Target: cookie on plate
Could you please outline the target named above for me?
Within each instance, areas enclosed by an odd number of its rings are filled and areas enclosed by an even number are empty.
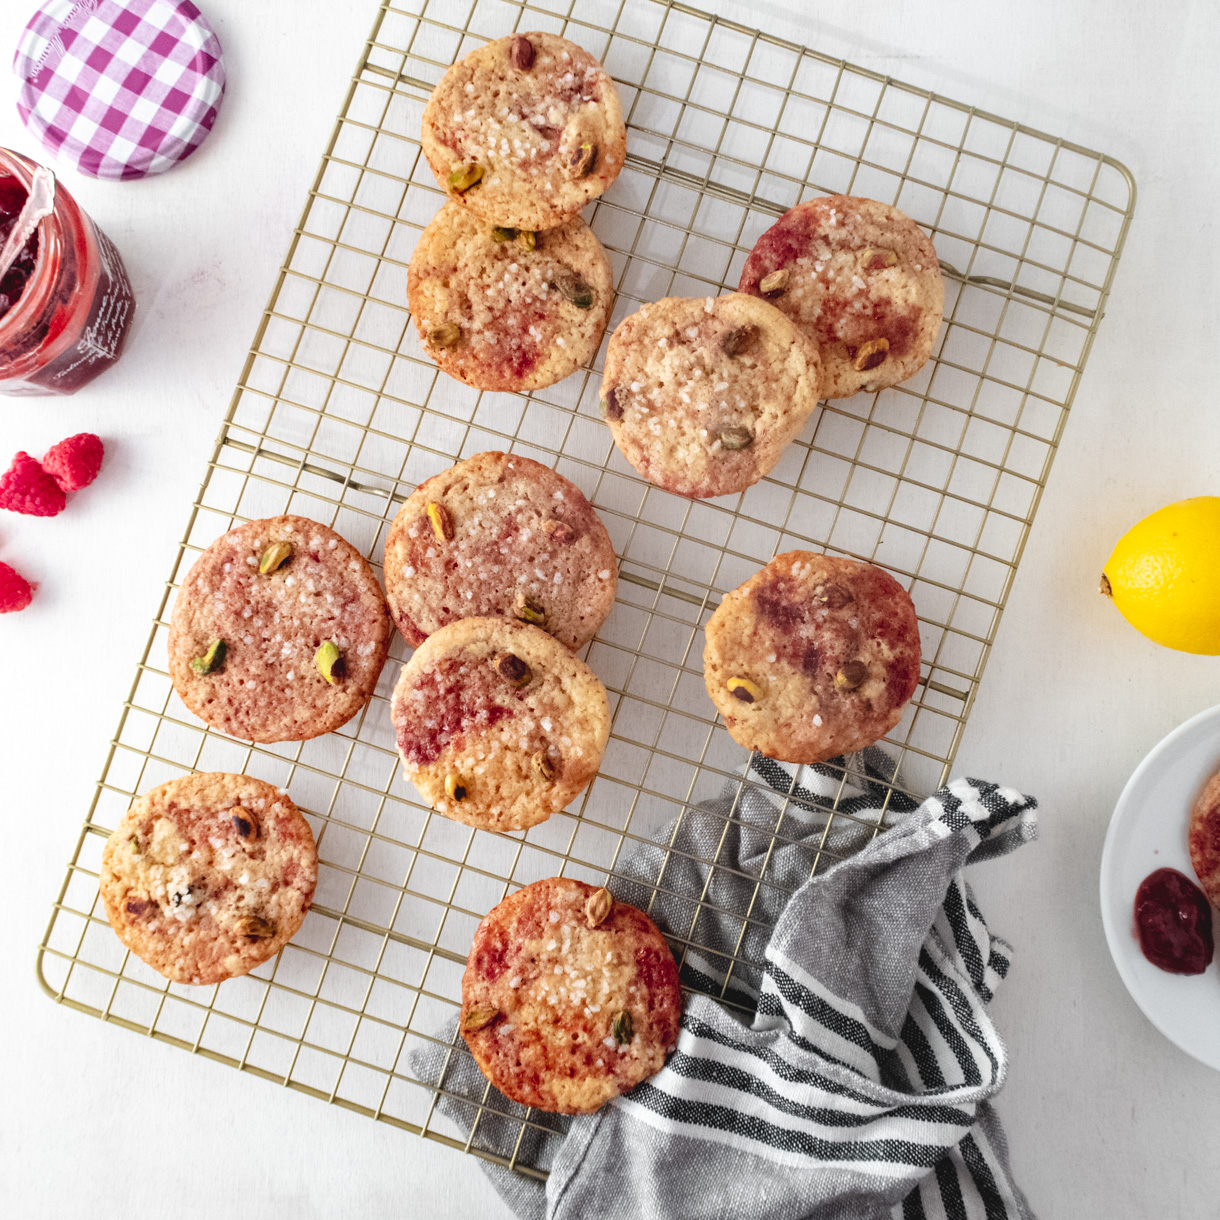
[[[542,821],[571,802],[597,774],[609,733],[609,706],[604,686],[588,667],[549,634],[533,625],[497,618],[464,618],[430,634],[404,667],[392,697],[392,718],[406,777],[438,812],[467,825],[500,831],[523,829]]]
[[[1213,905],[1220,907],[1220,770],[1209,779],[1192,809],[1188,837],[1188,844],[1193,867],[1202,888]]]
[[[122,942],[147,964],[175,983],[210,984],[244,974],[276,954],[300,927],[312,901],[317,877],[317,854],[311,829],[290,798],[268,783],[240,774],[202,773],[164,783],[135,800],[104,846],[99,888],[108,919]]]
[[[531,230],[551,229],[579,213],[585,204],[601,195],[616,179],[626,160],[626,128],[614,81],[596,59],[574,43],[551,33],[527,32],[502,37],[472,52],[446,72],[424,108],[421,147],[434,174],[453,199],[489,223]]]
[[[740,279],[739,290],[771,300],[820,348],[822,367],[821,397],[837,398],[894,385],[914,375],[927,361],[938,333],[943,312],[944,286],[932,240],[899,209],[870,199],[844,196],[811,199],[793,207],[759,238],[745,264]]]
[[[415,648],[440,627],[464,617],[518,618],[542,627],[570,649],[576,650],[591,639],[613,606],[617,584],[615,556],[608,533],[594,509],[576,485],[544,465],[519,455],[491,451],[474,455],[419,485],[400,510],[387,537],[384,561],[386,591],[392,615],[406,641]]]
[[[577,216],[556,228],[537,233],[496,226],[453,202],[445,205],[422,234],[413,252],[408,273],[408,302],[425,352],[448,374],[476,388],[497,391],[522,391],[550,386],[595,357],[613,304],[613,275],[606,253],[585,222]]]
[[[880,739],[897,724],[918,683],[921,657],[918,621],[909,595],[888,572],[870,564],[804,551],[783,553],[723,600],[705,627],[704,674],[707,691],[735,741],[747,748],[785,762],[812,763],[861,749]]]
[[[213,727],[240,739],[265,743],[304,740],[339,728],[360,710],[375,687],[388,651],[392,628],[385,601],[373,571],[356,549],[328,527],[296,515],[254,520],[225,533],[202,553],[181,585],[174,604],[168,643],[170,673],[175,689],[189,709]]]
[[[752,296],[736,293],[716,298],[667,298],[645,306],[618,325],[609,343],[601,390],[601,407],[619,450],[645,479],[675,494],[702,498],[742,492],[770,471],[816,407],[821,374],[818,353],[778,309]]]
[[[494,1086],[515,1102],[550,1112],[572,1114],[589,1113],[658,1072],[677,1043],[682,1005],[678,973],[670,948],[652,920],[638,909],[613,901],[609,891],[566,878],[550,878],[526,886],[497,905],[477,928],[462,983],[461,1032],[482,1072]]]

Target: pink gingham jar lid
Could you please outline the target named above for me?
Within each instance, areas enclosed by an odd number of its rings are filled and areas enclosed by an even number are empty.
[[[25,124],[52,155],[87,174],[104,179],[131,179],[170,169],[201,145],[214,124],[226,82],[220,45],[213,29],[190,0],[45,0],[22,34],[13,67],[22,82],[17,107]]]

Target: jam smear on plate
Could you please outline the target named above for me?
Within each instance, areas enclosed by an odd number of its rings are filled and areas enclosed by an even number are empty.
[[[1204,972],[1212,961],[1214,949],[1211,908],[1206,896],[1188,877],[1173,868],[1159,868],[1144,879],[1137,892],[1134,905],[1135,924],[1141,949],[1145,957],[1154,965],[1165,971],[1181,974],[1199,974]]]

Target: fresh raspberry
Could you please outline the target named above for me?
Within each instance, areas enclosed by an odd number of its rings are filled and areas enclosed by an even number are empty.
[[[89,485],[96,478],[101,466],[104,450],[102,440],[94,434],[80,433],[63,440],[49,450],[42,462],[43,469],[54,478],[64,492],[78,491]]]
[[[42,466],[25,452],[18,452],[9,469],[0,479],[0,508],[26,514],[41,516],[54,516],[63,510],[66,504],[65,494],[53,477],[44,470]]]
[[[0,613],[19,611],[29,605],[32,598],[32,588],[28,581],[8,565],[0,562]]]

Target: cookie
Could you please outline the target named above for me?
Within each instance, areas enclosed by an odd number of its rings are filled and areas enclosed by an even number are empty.
[[[308,739],[338,728],[358,712],[373,691],[387,655],[392,629],[385,601],[371,567],[353,547],[328,527],[300,516],[281,516],[248,522],[221,536],[202,553],[181,585],[174,604],[168,643],[170,675],[177,693],[189,709],[214,728],[241,739],[265,743]]]
[[[384,564],[387,597],[394,620],[407,642],[415,648],[437,629],[465,617],[514,617],[525,615],[573,651],[591,639],[613,606],[617,583],[615,554],[607,531],[587,499],[575,485],[546,466],[518,455],[486,451],[459,463],[418,486],[398,513],[387,537]]]
[[[408,302],[425,352],[448,374],[475,388],[497,391],[522,391],[550,386],[595,357],[613,304],[613,275],[606,253],[587,225],[578,217],[542,233],[498,227],[453,202],[445,205],[422,234],[413,252],[408,273]]]
[[[1202,888],[1213,905],[1220,906],[1220,770],[1208,781],[1192,809],[1188,837],[1188,844],[1193,867]]]
[[[819,400],[820,368],[818,353],[777,308],[747,295],[737,293],[715,298],[667,298],[645,306],[618,325],[609,343],[601,390],[602,410],[617,446],[642,477],[675,494],[702,498],[741,492],[773,469],[785,446],[798,434]]]
[[[682,1006],[678,973],[670,948],[652,920],[636,908],[612,901],[609,891],[566,878],[550,878],[526,886],[496,906],[477,928],[462,983],[461,1032],[484,1076],[511,1100],[549,1112],[587,1114],[656,1073],[677,1043]]]
[[[535,626],[504,619],[467,617],[430,634],[404,667],[392,698],[392,717],[405,775],[434,809],[463,824],[499,831],[523,829],[542,821],[571,802],[597,774],[608,737],[609,711],[606,690],[592,671],[549,634]]]
[[[551,33],[529,32],[502,37],[472,52],[446,72],[424,108],[421,147],[437,180],[461,206],[491,224],[531,230],[549,229],[562,224],[612,185],[625,163],[626,129],[615,84],[598,61],[576,44]]]
[[[861,749],[880,739],[898,723],[918,684],[921,654],[918,621],[909,595],[894,578],[877,566],[805,551],[783,553],[723,600],[705,627],[704,674],[707,691],[735,741],[766,756],[787,762],[812,763]]]
[[[317,876],[317,852],[308,822],[285,794],[268,783],[240,774],[209,773],[189,775],[163,784],[135,800],[104,846],[99,888],[110,924],[126,947],[168,979],[178,983],[210,984],[244,974],[276,954],[300,928],[313,897]]]
[[[943,312],[944,286],[932,240],[899,209],[873,200],[845,195],[811,199],[792,208],[758,239],[742,270],[739,289],[772,301],[820,348],[822,367],[821,397],[839,398],[898,384],[916,373],[927,361],[938,333]]]

